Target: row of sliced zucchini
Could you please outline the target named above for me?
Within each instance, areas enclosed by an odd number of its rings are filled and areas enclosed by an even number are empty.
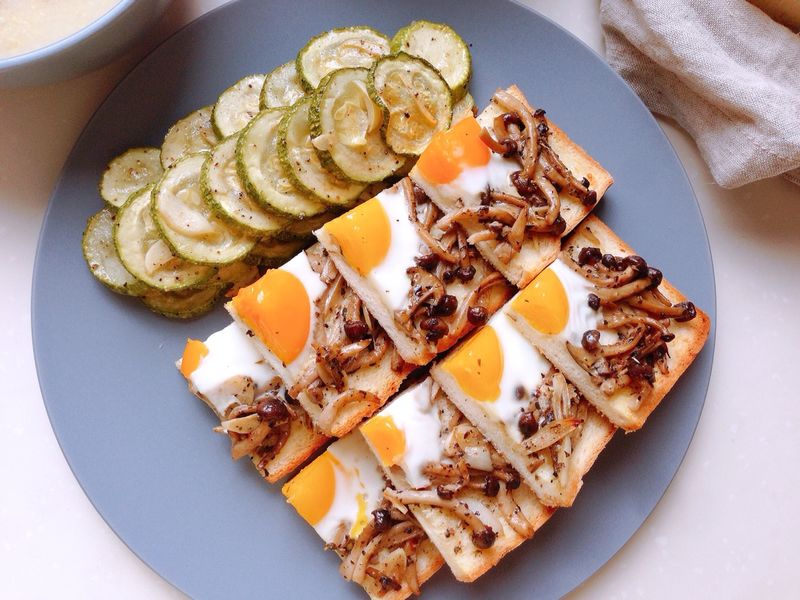
[[[139,297],[150,309],[169,317],[188,318],[207,312],[226,293],[258,278],[260,267],[279,266],[311,242],[311,232],[333,216],[370,197],[406,173],[435,133],[449,127],[452,120],[472,110],[474,104],[466,89],[472,72],[469,50],[461,38],[448,26],[419,20],[398,31],[392,40],[367,26],[330,30],[311,39],[295,58],[266,75],[248,75],[223,92],[215,104],[190,113],[169,128],[161,148],[133,148],[112,160],[101,178],[100,193],[108,206],[90,218],[83,239],[84,256],[93,275],[114,291]]]

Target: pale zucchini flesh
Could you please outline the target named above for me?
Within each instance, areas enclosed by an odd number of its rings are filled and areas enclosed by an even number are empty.
[[[206,106],[191,113],[178,121],[168,130],[161,148],[161,165],[166,169],[185,156],[190,154],[209,150],[218,143],[219,139],[213,128],[211,117],[212,113],[212,106]]]
[[[292,107],[283,118],[279,127],[278,142],[278,154],[284,169],[296,187],[308,193],[313,194],[316,198],[329,205],[349,207],[353,205],[366,184],[346,180],[334,174],[323,166],[311,137],[310,119],[311,98],[304,98]]]
[[[310,113],[310,122],[312,134],[312,142],[324,166],[350,180],[370,183],[383,180],[396,172],[405,162],[405,157],[397,155],[384,141],[382,134],[384,111],[370,95],[367,86],[369,71],[363,68],[348,68],[335,71],[324,78],[313,97]]]
[[[101,178],[99,186],[100,195],[106,203],[115,208],[121,207],[127,200],[132,193],[158,180],[163,172],[159,148],[141,147],[139,148],[132,148],[111,160]]]
[[[466,93],[471,74],[471,57],[468,46],[464,41],[449,25],[424,21],[415,21],[397,32],[391,42],[392,53],[403,52],[425,59],[437,69],[451,88],[455,100],[459,99]]]
[[[389,53],[389,40],[385,35],[372,28],[360,26],[329,30],[314,37],[297,53],[296,68],[306,89],[312,90],[317,88],[324,77],[336,70],[343,68],[369,68],[375,60]]]
[[[148,286],[135,278],[125,267],[119,257],[114,242],[114,226],[116,219],[116,213],[108,208],[104,208],[89,218],[82,240],[83,255],[92,275],[105,285],[114,291],[122,294],[138,296],[147,291]]]
[[[400,52],[377,61],[370,70],[369,83],[370,91],[377,102],[384,108],[386,115],[384,134],[387,145],[397,153],[418,156],[425,149],[435,133],[445,130],[450,126],[452,114],[452,95],[449,86],[436,69],[426,60]]]
[[[212,125],[216,134],[221,140],[242,130],[259,111],[259,99],[266,75],[261,74],[254,74],[243,78],[222,93],[213,107],[212,116]]]
[[[260,109],[287,107],[291,106],[305,95],[305,89],[297,72],[295,61],[290,61],[276,68],[266,76],[260,95]]]
[[[206,158],[206,153],[188,155],[167,170],[152,192],[152,215],[166,241],[177,256],[196,263],[210,265],[221,265],[236,261],[248,255],[256,240],[244,234],[221,219],[203,199],[200,181],[202,168]]]
[[[219,215],[253,235],[260,236],[273,236],[287,227],[287,220],[267,211],[248,194],[238,174],[236,158],[236,148],[239,136],[235,135],[227,138],[214,147],[204,163],[201,175],[201,186],[203,195],[206,201]]]
[[[150,209],[152,185],[137,192],[120,208],[114,226],[114,242],[119,257],[126,270],[143,283],[161,291],[176,291],[198,286],[209,280],[216,271],[211,267],[190,263],[175,256],[163,238],[160,231],[152,218]]]
[[[297,188],[292,182],[281,163],[278,154],[278,140],[279,126],[287,110],[278,108],[264,110],[256,116],[240,135],[236,150],[236,159],[238,173],[249,195],[267,209],[286,217],[302,219],[322,214],[326,211],[326,205]]]

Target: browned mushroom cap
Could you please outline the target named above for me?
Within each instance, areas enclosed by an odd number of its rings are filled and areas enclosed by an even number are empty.
[[[534,117],[525,105],[518,99],[509,93],[503,90],[498,90],[495,94],[493,98],[501,107],[517,115],[522,123],[522,134],[524,137],[522,152],[522,175],[528,179],[532,179],[539,155],[539,136]]]

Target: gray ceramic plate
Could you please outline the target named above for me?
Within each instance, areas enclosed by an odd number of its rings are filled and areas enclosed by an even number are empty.
[[[150,55],[117,87],[90,122],[68,160],[44,221],[35,269],[33,292],[33,337],[41,387],[52,424],[69,464],[96,508],[131,549],[168,580],[195,598],[362,598],[364,593],[338,576],[336,556],[323,551],[316,534],[285,504],[278,488],[265,485],[246,461],[231,463],[226,439],[209,431],[215,422],[209,410],[191,396],[173,364],[188,336],[203,338],[229,321],[222,309],[196,322],[180,323],[153,316],[134,300],[111,294],[91,278],[81,257],[80,239],[87,217],[102,205],[95,188],[106,161],[129,145],[159,144],[168,125],[191,110],[213,102],[217,94],[245,74],[267,71],[287,60],[314,34],[333,27],[366,23],[390,34],[414,18],[449,22],[472,46],[475,73],[471,93],[484,105],[496,87],[516,83],[617,179],[598,212],[616,231],[714,317],[715,297],[712,264],[701,215],[679,161],[655,121],[625,84],[592,52],[554,24],[513,3],[472,0],[454,2],[345,0],[240,1],[220,8],[186,27]],[[712,341],[640,433],[617,437],[588,476],[574,508],[560,512],[530,541],[475,584],[461,586],[443,569],[423,590],[427,598],[556,598],[574,588],[608,560],[640,526],[665,491],[687,449],[702,408],[711,368]]]

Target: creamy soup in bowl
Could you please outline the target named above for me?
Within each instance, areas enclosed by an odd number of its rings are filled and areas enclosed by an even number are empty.
[[[108,12],[112,8],[118,4],[121,0],[0,0],[0,59],[21,55],[39,49],[63,39],[79,31]]]

